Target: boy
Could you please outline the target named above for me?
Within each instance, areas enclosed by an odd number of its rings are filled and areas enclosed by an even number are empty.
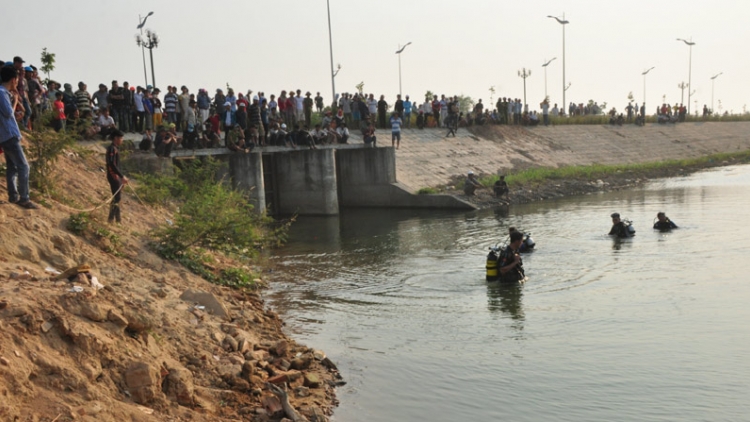
[[[53,129],[57,132],[61,131],[65,132],[66,120],[65,110],[65,106],[62,100],[63,98],[63,93],[58,91],[55,95],[56,99],[53,104],[54,113],[53,124]]]

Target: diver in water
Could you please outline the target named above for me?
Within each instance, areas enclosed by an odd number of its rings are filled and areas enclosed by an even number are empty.
[[[522,232],[520,232],[524,237],[523,241],[519,249],[520,253],[528,252],[534,248],[535,244],[529,235],[526,235]],[[515,232],[519,232],[515,227],[511,226],[508,230],[509,230],[509,235]]]
[[[626,238],[634,236],[635,230],[632,230],[632,228],[620,219],[620,213],[613,213],[611,215],[613,226],[608,234],[617,236],[619,238]]]
[[[657,217],[658,221],[655,222],[653,228],[662,231],[674,229],[678,228],[678,226],[666,216],[664,212],[658,212]]]
[[[525,273],[520,255],[520,247],[524,240],[521,232],[515,231],[510,234],[510,243],[502,253],[499,258],[498,264],[501,282],[522,282],[525,278]]]

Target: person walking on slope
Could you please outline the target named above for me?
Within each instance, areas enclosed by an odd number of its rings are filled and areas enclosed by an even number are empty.
[[[109,223],[115,222],[121,223],[120,203],[121,197],[121,191],[124,185],[128,184],[128,179],[123,174],[119,168],[119,148],[122,143],[124,134],[120,130],[116,130],[110,135],[112,142],[106,151],[106,167],[107,179],[110,185],[113,198],[110,207],[110,212],[108,218]]]
[[[401,127],[403,123],[397,112],[393,112],[390,119],[390,123],[392,127],[392,146],[395,146],[396,149],[399,149],[400,145],[401,135]]]

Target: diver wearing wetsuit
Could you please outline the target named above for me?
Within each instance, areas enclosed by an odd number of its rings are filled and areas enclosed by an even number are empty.
[[[510,243],[502,253],[500,256],[498,263],[501,282],[517,282],[522,281],[525,277],[522,260],[519,253],[520,248],[523,241],[523,235],[521,232],[515,231],[510,234]]]
[[[611,235],[615,235],[619,238],[627,238],[632,236],[632,235],[623,221],[621,221],[619,213],[612,213],[611,216],[613,224],[612,228],[608,234]]]
[[[679,227],[667,217],[664,212],[658,212],[657,217],[658,221],[654,223],[653,228],[662,231],[666,230],[675,229]]]

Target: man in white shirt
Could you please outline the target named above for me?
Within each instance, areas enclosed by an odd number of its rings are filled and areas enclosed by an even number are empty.
[[[554,117],[558,117],[559,115],[559,109],[557,103],[555,103],[554,106],[551,111],[551,115]]]
[[[145,109],[143,103],[143,88],[139,86],[133,95],[133,101],[136,112],[136,130],[139,134],[143,132],[145,113]]]
[[[368,99],[367,100],[368,109],[370,114],[371,121],[374,123],[377,115],[377,105],[378,101],[376,100],[375,99],[373,94],[370,94]]]
[[[304,124],[305,120],[304,113],[304,98],[301,93],[300,89],[296,90],[295,103],[295,121],[301,123],[299,124]]]

